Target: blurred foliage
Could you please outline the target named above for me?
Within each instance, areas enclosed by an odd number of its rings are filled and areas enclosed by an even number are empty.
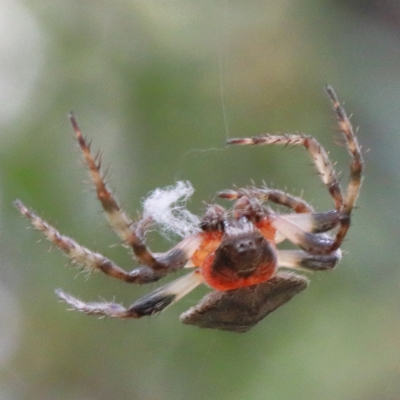
[[[0,398],[5,399],[243,399],[330,399],[396,400],[400,397],[399,224],[396,209],[399,196],[400,8],[398,1],[236,1],[140,0],[127,2],[83,1],[0,0],[0,103],[0,305]],[[224,148],[225,138],[270,132],[299,131],[313,134],[327,147],[347,182],[347,154],[335,141],[333,112],[322,87],[328,82],[334,86],[358,130],[367,163],[366,178],[340,266],[330,273],[313,274],[311,287],[244,336],[180,325],[178,315],[195,303],[207,290],[201,288],[157,317],[135,321],[101,320],[65,311],[65,305],[58,303],[52,289],[60,287],[86,300],[113,299],[127,304],[157,286],[131,287],[95,274],[87,281],[72,268],[62,268],[67,261],[57,250],[48,254],[49,243],[36,243],[40,235],[28,229],[11,204],[17,196],[65,233],[87,246],[102,252],[129,270],[133,261],[120,246],[108,247],[118,241],[103,220],[94,195],[81,180],[86,178],[66,115],[73,108],[83,131],[104,154],[104,166],[111,165],[110,184],[127,210],[134,216],[144,196],[154,188],[170,185],[179,179],[190,180],[197,190],[189,206],[193,212],[202,213],[205,201],[213,201],[215,192],[232,185],[245,186],[253,180],[301,194],[321,210],[331,208],[331,201],[302,150],[275,148]],[[151,236],[151,248],[160,250],[172,244]]]

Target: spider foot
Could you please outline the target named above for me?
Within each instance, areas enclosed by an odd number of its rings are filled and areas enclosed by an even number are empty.
[[[64,301],[72,307],[71,309],[75,310],[91,315],[96,315],[102,317],[127,318],[138,318],[128,309],[119,304],[111,302],[94,302],[86,303],[69,294],[66,293],[60,289],[56,289],[56,293],[60,299]]]

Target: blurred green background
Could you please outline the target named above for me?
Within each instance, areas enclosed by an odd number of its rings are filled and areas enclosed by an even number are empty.
[[[72,399],[76,400],[131,399],[309,399],[399,400],[400,396],[400,261],[398,202],[400,195],[400,5],[397,0],[215,1],[162,0],[90,1],[0,0],[0,399]],[[344,245],[345,258],[333,272],[313,274],[311,287],[244,335],[195,328],[179,323],[179,314],[196,303],[207,290],[200,288],[160,315],[135,321],[102,320],[67,311],[53,292],[57,286],[86,300],[111,299],[127,304],[158,286],[134,287],[94,273],[88,281],[57,251],[47,252],[51,245],[30,229],[11,204],[17,196],[63,232],[91,248],[102,252],[125,268],[132,269],[135,263],[119,243],[105,222],[90,185],[67,118],[68,111],[74,110],[84,133],[93,141],[93,149],[104,151],[104,165],[111,168],[110,184],[123,205],[134,217],[144,197],[153,189],[173,184],[177,180],[190,180],[196,189],[189,209],[199,215],[218,190],[255,181],[302,195],[321,210],[329,210],[333,204],[303,149],[224,147],[225,138],[271,132],[306,132],[316,136],[330,151],[347,183],[348,157],[343,147],[335,145],[335,119],[323,88],[326,82],[333,85],[358,129],[368,169],[351,230]],[[172,243],[151,235],[150,246],[156,250],[167,249]]]

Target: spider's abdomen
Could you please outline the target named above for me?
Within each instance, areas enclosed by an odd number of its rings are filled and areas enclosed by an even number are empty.
[[[219,247],[205,259],[201,266],[203,277],[208,284],[215,289],[224,291],[257,284],[269,280],[275,273],[277,266],[277,260],[275,247],[273,243],[265,238],[253,224],[245,219],[231,222],[226,228]]]

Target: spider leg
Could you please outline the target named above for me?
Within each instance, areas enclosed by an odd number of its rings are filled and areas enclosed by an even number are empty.
[[[297,226],[303,230],[310,233],[320,233],[327,232],[335,228],[340,222],[340,213],[336,210],[330,210],[332,211],[324,212],[305,213],[299,214],[289,214],[281,216],[287,221],[289,221]]]
[[[346,193],[341,211],[342,215],[340,226],[336,234],[335,243],[334,248],[338,248],[341,244],[350,226],[350,217],[354,206],[358,197],[362,182],[362,174],[364,166],[364,162],[360,146],[351,123],[344,109],[340,103],[335,92],[332,87],[328,85],[326,89],[334,107],[340,131],[342,132],[346,140],[348,151],[352,158],[350,165],[350,177]]]
[[[193,272],[183,276],[160,288],[138,300],[127,308],[119,304],[111,302],[94,302],[86,303],[66,293],[59,289],[56,290],[57,295],[74,309],[91,315],[95,315],[107,317],[122,318],[140,318],[144,316],[149,316],[154,314],[160,312],[170,305],[174,303],[187,294],[200,284],[203,283],[203,279],[198,269]]]
[[[313,207],[304,200],[299,197],[293,196],[281,190],[276,189],[264,188],[254,188],[256,187],[248,189],[228,190],[219,192],[218,195],[219,197],[231,200],[236,200],[244,196],[256,198],[262,202],[270,201],[276,204],[285,206],[291,209],[297,213],[309,213],[314,211]]]
[[[100,171],[100,156],[94,157],[91,153],[90,146],[84,139],[74,116],[71,113],[70,120],[74,130],[80,147],[84,156],[93,182],[96,190],[97,196],[104,210],[107,219],[112,228],[123,241],[125,243],[132,248],[135,255],[141,264],[145,265],[151,268],[156,268],[163,267],[150,252],[144,243],[144,233],[150,221],[143,220],[135,225],[120,206],[106,185],[103,177]]]
[[[301,250],[277,250],[278,263],[278,267],[282,267],[298,269],[304,269],[312,271],[316,271],[327,270],[331,269],[340,261],[341,257],[341,250],[339,249],[334,252],[329,254],[317,254],[319,255],[310,254]]]
[[[348,150],[352,158],[350,166],[350,180],[348,185],[346,194],[344,198],[332,164],[329,159],[328,155],[320,143],[314,138],[308,135],[300,134],[270,135],[268,134],[257,137],[232,139],[228,140],[227,144],[250,145],[268,145],[279,144],[287,146],[291,145],[296,146],[303,146],[310,154],[322,179],[333,199],[335,208],[340,214],[339,228],[329,250],[333,251],[339,248],[345,236],[350,225],[350,216],[356,201],[362,181],[363,159],[360,147],[351,124],[332,87],[328,86],[326,90],[333,104],[336,114],[340,130],[343,134],[345,138]]]
[[[168,273],[175,271],[183,267],[186,262],[195,251],[202,239],[194,235],[185,239],[168,252],[159,255],[159,257],[165,267],[162,269],[155,270],[145,266],[137,268],[130,272],[125,271],[113,262],[99,253],[94,252],[79,244],[71,238],[63,235],[56,229],[27,208],[20,200],[16,200],[15,205],[24,216],[27,217],[35,228],[43,233],[45,237],[66,254],[70,258],[72,262],[83,266],[85,270],[92,271],[99,270],[107,275],[126,282],[142,284],[157,281]]]
[[[334,241],[331,237],[323,233],[318,234],[309,232],[305,230],[289,219],[285,217],[274,213],[271,217],[274,228],[287,239],[291,241],[291,242],[305,251],[312,254],[328,254],[332,252],[332,248]]]

